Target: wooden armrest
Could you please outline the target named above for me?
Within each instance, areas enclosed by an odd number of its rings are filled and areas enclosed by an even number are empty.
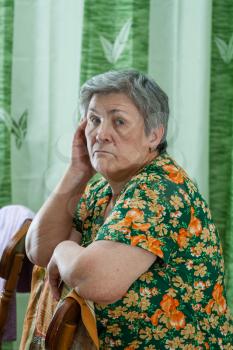
[[[27,219],[16,234],[13,236],[5,248],[3,252],[2,256],[0,260],[0,277],[1,277],[7,280],[9,277],[12,267],[15,254],[17,253],[25,255],[25,240],[26,234],[28,230],[32,220]]]
[[[26,220],[22,226],[17,233],[13,236],[4,250],[2,256],[0,260],[0,277],[6,280],[3,290],[0,295],[0,341],[2,336],[7,319],[9,309],[10,301],[16,289],[17,284],[22,267],[25,256],[25,237],[29,227],[31,220]]]
[[[69,350],[72,344],[75,332],[77,329],[79,321],[81,317],[81,310],[80,306],[76,300],[71,297],[66,297],[56,311],[49,326],[48,330],[46,334],[45,345],[46,350]]]

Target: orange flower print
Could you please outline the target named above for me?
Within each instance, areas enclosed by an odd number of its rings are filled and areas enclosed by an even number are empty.
[[[218,283],[217,282],[212,293],[213,298],[218,306],[218,307],[220,314],[221,314],[225,313],[226,309],[226,301],[223,295],[222,296],[223,290],[223,286]]]
[[[141,213],[143,216],[143,214],[140,210],[136,209],[129,210],[126,214],[125,218],[124,218],[115,224],[111,225],[110,226],[111,229],[116,229],[121,230],[122,228],[126,228],[130,227],[134,218],[141,217]]]
[[[163,314],[162,310],[158,309],[157,309],[153,315],[152,314],[151,321],[154,326],[157,326],[158,325],[158,321],[159,317]]]
[[[149,250],[161,258],[165,257],[160,247],[163,243],[156,239],[152,237],[147,238],[146,236],[142,235],[138,235],[136,236],[131,237],[131,245],[135,246],[140,242],[147,243],[148,245]]]
[[[188,242],[188,238],[192,235],[193,235],[199,236],[200,235],[202,231],[202,227],[201,222],[198,218],[194,216],[194,209],[195,208],[191,207],[191,217],[190,222],[187,229],[181,228],[177,236],[177,242],[180,248],[184,248],[186,247]]]
[[[126,217],[132,221],[140,221],[140,219],[142,219],[144,215],[144,213],[140,210],[136,208],[134,208],[130,210],[126,213]]]
[[[147,229],[149,229],[151,225],[148,223],[143,224],[141,223],[133,223],[132,226],[133,228],[141,231],[145,231],[145,232],[149,230]]]
[[[138,235],[136,236],[132,236],[131,239],[131,245],[136,246],[139,242],[147,240],[146,239],[144,235]]]
[[[177,238],[177,242],[180,248],[183,248],[187,246],[187,239],[189,236],[189,232],[183,228],[182,227],[179,231]]]
[[[178,300],[176,299],[175,299],[169,295],[165,295],[164,294],[163,299],[160,303],[160,305],[163,311],[168,315],[170,315],[171,312],[174,311],[179,304]]]
[[[132,236],[131,239],[131,245],[136,246],[139,242],[148,245],[149,250],[156,255],[161,258],[165,257],[160,247],[161,246],[164,244],[160,241],[152,237],[147,238],[146,236],[142,235],[138,235],[136,236]]]
[[[142,211],[136,208],[129,210],[126,214],[125,218],[123,219],[125,222],[127,226],[129,226],[133,224],[135,224],[135,222],[139,222],[143,220],[144,214]]]
[[[143,191],[145,191],[147,197],[148,197],[152,200],[157,200],[158,198],[158,192],[156,190],[152,189],[151,189],[145,184],[141,184],[140,187]]]
[[[206,283],[203,281],[195,281],[194,283],[194,287],[197,288],[202,289],[200,290],[204,290],[206,287]]]
[[[205,310],[207,314],[210,314],[213,307],[215,305],[217,306],[219,313],[220,314],[224,314],[226,311],[226,300],[222,294],[223,290],[223,286],[218,283],[215,284],[212,294],[213,298],[214,299],[210,299],[210,300],[207,305],[206,304]]]
[[[161,258],[165,257],[164,256],[164,255],[160,247],[160,246],[164,244],[160,241],[154,238],[150,237],[148,239],[148,245],[151,252],[153,252],[153,253]]]
[[[170,318],[170,322],[171,326],[177,329],[178,330],[185,327],[185,317],[183,313],[183,312],[176,310],[175,311],[171,313]]]
[[[214,300],[212,298],[208,303],[205,308],[205,312],[208,314],[211,314],[211,311],[214,304]]]
[[[96,204],[98,206],[100,206],[108,202],[109,200],[109,196],[105,196],[105,197],[99,199]]]
[[[131,223],[131,221],[129,219],[125,218],[121,220],[115,224],[109,225],[109,228],[112,229],[117,230],[121,230],[121,232],[127,233],[131,231],[127,228],[130,227]]]
[[[167,173],[168,171],[168,176],[171,181],[177,184],[181,184],[184,183],[184,175],[181,170],[176,167],[173,165],[164,165],[163,168]]]
[[[156,326],[158,322],[159,317],[163,314],[169,319],[170,325],[178,330],[185,327],[186,323],[185,322],[185,316],[182,311],[177,310],[177,306],[179,306],[179,304],[178,300],[174,298],[167,294],[165,295],[164,295],[162,300],[160,303],[161,309],[157,309],[153,315],[152,314],[151,320],[152,324]]]
[[[148,188],[149,187],[145,184],[140,184],[140,187],[141,189],[146,191]]]
[[[88,215],[88,212],[87,207],[85,202],[82,202],[80,206],[80,217],[81,221],[84,221]]]
[[[116,229],[120,230],[124,228],[129,228],[131,225],[132,227],[132,228],[145,232],[150,228],[151,224],[149,223],[143,223],[144,213],[140,210],[136,208],[133,208],[127,212],[125,218],[124,218],[117,223],[109,226],[112,229]],[[129,230],[125,230],[128,232],[129,232]]]
[[[196,234],[194,235],[198,236],[200,235],[202,231],[202,227],[201,222],[199,219],[194,216],[194,209],[192,206],[191,211],[191,219],[189,225],[189,227],[188,227],[191,234]]]
[[[144,215],[144,213],[140,210],[136,208],[130,210],[126,213],[126,217],[125,220],[131,224],[132,224],[132,228],[142,231],[146,231],[150,228],[151,224],[147,223],[142,223],[139,221],[143,221]]]

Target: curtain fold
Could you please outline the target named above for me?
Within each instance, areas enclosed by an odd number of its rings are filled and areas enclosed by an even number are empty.
[[[208,184],[209,168],[209,96],[211,48],[211,22],[212,0],[152,0],[150,14],[149,45],[149,65],[148,72],[161,86],[169,96],[170,112],[170,117],[168,131],[168,150],[174,157],[187,171],[197,184],[204,197],[208,200],[209,188]]]
[[[105,0],[85,0],[84,7],[84,19],[82,49],[81,78],[81,83],[83,83],[89,78],[94,75],[111,69],[126,68],[134,68],[146,72],[148,64],[148,41],[149,7],[150,3],[149,0],[112,0],[110,3]]]
[[[210,191],[210,203],[214,219],[219,229],[223,244],[223,249],[225,261],[226,277],[226,281],[228,296],[228,300],[233,312],[233,211],[233,20],[233,4],[231,0],[214,0],[213,5],[212,28],[212,55],[211,78],[210,122],[210,175],[209,179]]]
[[[26,137],[19,150],[13,141],[11,146],[12,156],[12,202],[26,205],[32,210],[37,211],[55,187],[67,167],[70,157],[71,143],[77,123],[77,113],[80,66],[81,41],[83,10],[83,0],[73,0],[45,1],[15,0],[14,43],[12,93],[12,115],[16,118],[27,109],[28,119]]]
[[[11,142],[10,131],[7,126],[5,116],[10,115],[11,109],[11,87],[12,65],[12,51],[13,29],[14,5],[14,0],[0,0],[0,207],[11,203],[11,148],[10,146]]]

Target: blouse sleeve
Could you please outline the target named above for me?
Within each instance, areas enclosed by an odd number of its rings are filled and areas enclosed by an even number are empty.
[[[178,249],[177,243],[174,232],[182,227],[186,227],[190,216],[186,214],[189,210],[182,196],[178,195],[176,189],[170,187],[168,188],[162,184],[139,183],[125,191],[118,200],[113,210],[106,220],[104,224],[98,232],[95,240],[109,240],[124,243],[133,246],[137,246],[149,251],[162,259],[167,264],[174,249]],[[178,216],[179,220],[174,219]]]
[[[95,209],[96,203],[98,200],[98,194],[102,189],[106,183],[106,179],[105,181],[102,177],[97,177],[93,179],[87,184],[87,185],[76,207],[73,219],[73,227],[78,231],[83,234],[83,226],[87,217],[91,217],[92,216]]]
[[[88,214],[88,208],[87,199],[89,195],[90,189],[90,185],[87,185],[86,188],[79,201],[77,204],[74,215],[73,220],[73,226],[78,232],[83,233],[83,224]]]

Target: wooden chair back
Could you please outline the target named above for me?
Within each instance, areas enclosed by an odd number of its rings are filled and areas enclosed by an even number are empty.
[[[27,219],[21,227],[11,239],[5,248],[2,255],[0,259],[0,277],[6,280],[3,291],[0,294],[0,343],[8,315],[9,307],[11,299],[15,292],[20,273],[22,268],[23,262],[26,256],[25,249],[25,238],[31,222],[32,220]]]
[[[81,310],[80,306],[76,300],[71,297],[66,297],[56,311],[49,326],[46,336],[45,342],[45,346],[46,350],[70,350],[74,337],[76,331],[81,317]]]

